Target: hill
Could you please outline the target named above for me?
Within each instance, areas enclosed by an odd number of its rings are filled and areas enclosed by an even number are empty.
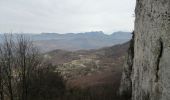
[[[86,50],[72,51],[58,50],[54,50],[50,52],[44,54],[45,59],[46,57],[47,62],[51,62],[53,65],[57,65],[57,70],[60,71],[63,76],[67,81],[69,86],[78,87],[76,86],[80,87],[85,88],[85,87],[100,86],[108,84],[114,84],[119,83],[121,74],[123,61],[125,57],[126,52],[129,45],[129,43],[125,43],[123,44],[110,47],[101,48],[101,49]]]

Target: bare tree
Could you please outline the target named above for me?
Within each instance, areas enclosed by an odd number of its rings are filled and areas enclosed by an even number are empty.
[[[2,56],[1,53],[0,53],[0,100],[4,100],[3,71],[2,71],[3,70],[3,67],[2,67],[2,60],[1,59],[2,59]],[[0,46],[0,52],[2,52],[2,50],[1,50],[1,46]],[[1,44],[0,44],[1,45]]]
[[[59,73],[55,72],[54,73],[55,68],[56,67],[49,64],[45,64],[37,49],[33,46],[33,44],[28,38],[23,36],[24,35],[18,35],[11,36],[13,35],[9,34],[4,36],[3,40],[4,39],[2,44],[0,44],[0,100],[50,100],[54,100],[64,93],[65,85],[63,80]],[[36,92],[38,95],[35,96]]]
[[[6,93],[5,91],[6,95],[11,99],[9,100],[14,100],[13,89],[13,69],[14,65],[13,61],[14,59],[13,52],[12,52],[14,48],[13,47],[13,43],[11,35],[5,35],[4,37],[4,41],[0,48],[1,48],[0,50],[0,54],[1,58],[0,61],[1,65],[0,63],[1,69],[1,84],[2,94],[2,98],[4,97],[3,92],[4,94],[4,89],[2,88],[6,88]]]
[[[27,100],[28,98],[29,91],[28,91],[30,83],[29,81],[30,81],[31,76],[34,71],[40,64],[39,57],[38,59],[39,55],[37,49],[34,47],[33,46],[31,41],[27,38],[26,38],[22,35],[20,36],[18,36],[17,41],[16,49],[17,51],[16,55],[17,63],[17,68],[19,73],[19,77],[18,77],[21,84],[20,83],[20,88],[21,92],[20,90],[21,97],[20,95],[20,100]]]
[[[6,100],[6,98],[10,100],[28,100],[28,99],[29,90],[28,92],[31,75],[35,72],[34,71],[41,65],[41,62],[39,56],[38,50],[34,47],[33,46],[31,41],[22,35],[16,36],[14,37],[10,34],[6,35],[4,35],[3,42],[0,46],[0,96],[1,100]]]

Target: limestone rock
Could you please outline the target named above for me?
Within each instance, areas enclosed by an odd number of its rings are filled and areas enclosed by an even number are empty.
[[[130,91],[126,91],[131,93],[132,95],[131,99],[134,100],[170,100],[170,0],[137,0],[135,13],[136,13],[135,27],[134,36],[135,34],[134,41],[134,57],[135,58],[131,59],[133,64],[132,66],[132,70],[127,70],[130,71],[125,73],[130,73],[130,77],[123,73],[123,77],[128,77],[127,79],[122,78],[122,85],[130,80],[131,84],[122,88],[121,90],[127,90],[124,88],[129,88]],[[124,71],[126,71],[129,65],[125,63]]]

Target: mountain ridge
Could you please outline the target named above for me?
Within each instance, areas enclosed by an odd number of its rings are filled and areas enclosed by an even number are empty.
[[[36,36],[38,37],[42,35],[44,39],[42,40],[38,40],[34,41],[35,45],[39,47],[44,52],[46,52],[57,49],[60,49],[72,51],[83,50],[98,49],[103,47],[107,47],[112,46],[117,44],[121,44],[126,42],[130,40],[132,35],[131,34],[130,32],[117,32],[110,35],[107,35],[105,34],[101,31],[97,32],[90,32],[80,33],[74,34],[76,33],[62,34],[52,34],[52,37],[49,36],[49,33],[44,33]]]
[[[72,51],[83,50],[98,49],[100,48],[112,46],[117,44],[121,44],[126,42],[130,40],[131,38],[131,33],[129,32],[122,32],[122,31],[111,33],[113,34],[108,35],[101,31],[91,31],[93,32],[75,33],[62,34],[56,33],[43,33],[39,34],[21,33],[19,34],[13,33],[14,38],[15,37],[17,37],[17,35],[23,35],[26,37],[30,38],[33,42],[34,45],[39,48],[39,49],[42,53],[50,51],[57,49],[60,49]],[[0,38],[4,37],[3,36],[3,34],[0,34]],[[1,38],[0,41],[1,43]]]

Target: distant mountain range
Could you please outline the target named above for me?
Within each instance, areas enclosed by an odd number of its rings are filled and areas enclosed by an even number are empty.
[[[82,50],[99,49],[99,48],[112,46],[117,44],[121,44],[126,42],[130,40],[132,35],[131,34],[130,32],[124,32],[118,31],[120,32],[114,32],[113,34],[109,35],[104,34],[102,31],[97,31],[93,32],[77,33],[57,34],[59,33],[50,33],[32,34],[27,34],[25,33],[24,35],[30,38],[33,42],[42,52],[46,52],[51,51],[57,49],[61,49],[71,51]],[[2,35],[1,33],[0,38]],[[1,37],[0,39],[1,41]]]

